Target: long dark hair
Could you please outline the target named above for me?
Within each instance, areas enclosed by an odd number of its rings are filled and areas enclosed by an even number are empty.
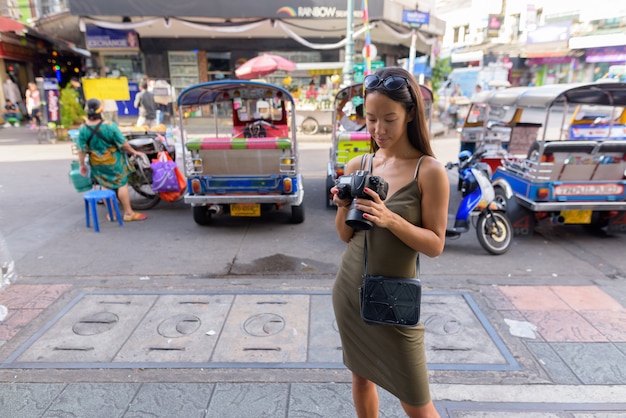
[[[429,124],[426,115],[424,102],[420,87],[414,76],[404,69],[400,67],[387,67],[377,71],[375,74],[382,80],[390,76],[398,76],[407,79],[407,88],[402,87],[396,90],[389,90],[381,84],[376,87],[365,90],[365,98],[369,92],[375,91],[385,95],[392,100],[401,104],[405,109],[408,114],[413,114],[413,120],[408,123],[407,128],[408,139],[412,146],[425,155],[434,156],[431,146],[428,126]],[[379,147],[372,138],[370,147],[372,152],[375,152]]]

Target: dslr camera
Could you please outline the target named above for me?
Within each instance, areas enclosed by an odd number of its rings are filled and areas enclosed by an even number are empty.
[[[345,199],[352,197],[353,200],[346,218],[346,224],[356,230],[368,230],[373,227],[373,223],[363,218],[363,211],[356,209],[356,198],[363,198],[371,200],[371,197],[365,193],[364,189],[368,188],[376,192],[383,201],[387,196],[388,186],[387,182],[381,177],[371,175],[369,171],[365,170],[358,170],[351,175],[342,176],[337,179],[336,185],[338,198]]]

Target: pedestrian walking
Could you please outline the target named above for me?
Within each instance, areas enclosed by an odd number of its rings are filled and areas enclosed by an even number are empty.
[[[28,87],[25,93],[26,102],[26,106],[29,118],[31,123],[30,125],[30,129],[38,129],[41,125],[41,120],[40,111],[41,103],[40,92],[35,82],[29,82]]]
[[[134,106],[139,109],[139,115],[135,126],[142,127],[146,126],[149,128],[156,126],[156,105],[153,94],[148,89],[148,84],[147,80],[143,80],[140,85],[140,92],[135,97]]]

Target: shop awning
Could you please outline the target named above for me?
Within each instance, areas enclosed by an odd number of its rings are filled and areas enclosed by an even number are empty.
[[[69,52],[73,54],[78,55],[85,57],[90,57],[92,53],[87,50],[80,48],[76,47],[73,43],[49,34],[38,31],[33,29],[28,32],[31,35],[46,41],[54,46],[61,51]]]
[[[12,32],[19,35],[26,34],[32,37],[43,40],[48,42],[60,50],[70,52],[76,55],[80,55],[86,57],[90,57],[91,53],[88,51],[77,47],[72,43],[53,35],[45,33],[41,31],[26,25],[18,21],[5,17],[0,17],[0,32]]]
[[[569,41],[569,47],[572,49],[582,49],[603,47],[620,46],[626,45],[626,33],[622,32],[617,33],[605,34],[599,35],[583,36],[571,37]]]
[[[295,71],[306,71],[308,75],[314,76],[315,75],[326,75],[341,74],[344,64],[343,62],[313,62],[311,63],[297,63]]]
[[[22,23],[18,21],[5,17],[0,16],[0,32],[14,32],[19,33],[27,31],[30,29]]]
[[[560,41],[558,42],[548,42],[531,44],[527,44],[524,49],[523,57],[528,58],[560,57],[566,57],[570,54],[570,50],[567,45],[567,42]]]
[[[451,63],[476,62],[474,61],[482,62],[485,53],[481,50],[478,51],[465,52],[453,53],[451,55]]]

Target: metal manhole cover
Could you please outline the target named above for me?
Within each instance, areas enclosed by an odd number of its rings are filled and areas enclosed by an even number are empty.
[[[158,333],[162,336],[168,338],[177,338],[189,335],[195,332],[200,327],[201,323],[200,318],[194,315],[188,314],[179,314],[166,319],[159,324],[158,329]]]
[[[100,334],[113,328],[119,321],[119,316],[113,313],[105,311],[93,314],[82,318],[73,325],[72,330],[76,335],[85,336]]]
[[[252,316],[246,320],[243,326],[244,330],[251,336],[263,337],[277,334],[284,329],[285,325],[284,318],[278,315],[269,313],[260,313]]]

